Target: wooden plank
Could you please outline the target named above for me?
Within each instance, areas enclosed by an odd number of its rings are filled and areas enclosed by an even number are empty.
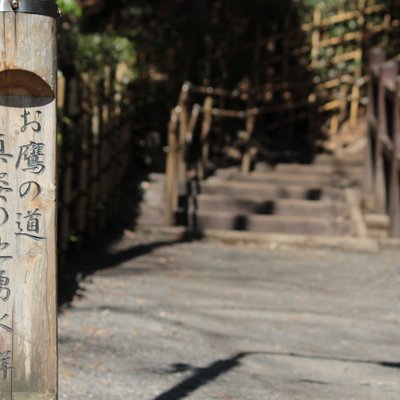
[[[230,110],[226,109],[217,108],[213,108],[212,113],[213,116],[223,117],[232,118],[236,118],[243,119],[246,117],[246,113],[243,111]]]
[[[361,32],[350,32],[340,37],[335,37],[324,39],[320,41],[319,46],[322,47],[336,46],[344,43],[353,41],[358,40],[362,37],[363,33]]]
[[[57,396],[56,285],[56,171],[56,21],[52,18],[30,14],[5,12],[0,19],[0,51],[2,55],[0,66],[0,129],[1,135],[0,174],[1,178],[0,209],[0,317],[1,399],[55,400]]]
[[[332,60],[332,63],[335,64],[342,62],[344,62],[354,60],[361,60],[362,58],[362,54],[361,49],[358,49],[353,51],[335,56]]]

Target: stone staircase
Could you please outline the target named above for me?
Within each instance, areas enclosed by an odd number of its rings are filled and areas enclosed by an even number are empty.
[[[218,230],[232,230],[289,234],[325,235],[334,236],[365,236],[367,228],[361,212],[358,191],[362,177],[362,158],[339,158],[329,155],[320,155],[312,165],[298,164],[279,164],[273,167],[261,163],[257,164],[255,170],[249,174],[243,175],[235,168],[219,170],[211,177],[200,183],[192,182],[189,189],[189,194],[181,197],[180,208],[177,212],[177,220],[187,224],[190,228],[201,231],[209,229]]]
[[[274,167],[261,163],[257,164],[254,171],[246,175],[242,175],[237,168],[218,169],[214,175],[201,182],[193,181],[181,187],[179,205],[175,213],[176,225],[199,231],[250,231],[264,233],[310,235],[325,237],[360,237],[383,238],[388,237],[389,219],[387,215],[375,214],[362,209],[360,190],[364,167],[362,154],[351,155],[339,158],[329,155],[318,156],[313,164],[279,164]],[[165,174],[152,174],[142,185],[143,199],[137,224],[141,229],[164,227],[165,200]]]

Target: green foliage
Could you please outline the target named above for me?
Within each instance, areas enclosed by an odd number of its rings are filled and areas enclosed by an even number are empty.
[[[80,35],[78,40],[79,54],[79,59],[77,67],[81,72],[93,71],[98,69],[102,69],[106,66],[114,66],[119,63],[126,63],[133,68],[136,56],[135,49],[132,42],[126,38],[113,33],[96,33],[94,34]]]
[[[57,4],[60,8],[63,16],[67,16],[69,18],[73,17],[78,18],[82,17],[82,10],[81,8],[78,4],[76,0],[58,0]]]
[[[301,5],[308,7],[313,8],[317,6],[322,6],[329,7],[336,6],[339,4],[339,0],[323,0],[325,1],[317,0],[297,0],[300,4]]]
[[[100,32],[91,34],[87,34],[82,31],[83,15],[81,8],[76,0],[59,0],[58,3],[62,11],[62,18],[59,39],[59,67],[65,75],[74,75],[81,72],[85,72],[102,71],[105,66],[115,67],[120,62],[125,63],[133,69],[135,64],[136,56],[135,48],[132,41],[114,32]]]

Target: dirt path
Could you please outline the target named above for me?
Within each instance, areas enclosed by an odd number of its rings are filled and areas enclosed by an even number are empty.
[[[391,250],[376,255],[322,250],[279,249],[201,242],[171,244],[159,238],[138,237],[118,243],[102,269],[84,283],[84,297],[75,300],[72,308],[61,314],[59,327],[60,343],[60,399],[79,400],[93,399],[100,400],[178,400],[182,399],[207,400],[324,399],[399,400],[400,393],[400,252]]]

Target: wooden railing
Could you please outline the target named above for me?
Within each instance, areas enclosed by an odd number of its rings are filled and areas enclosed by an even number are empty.
[[[365,205],[369,210],[378,214],[388,214],[390,222],[390,234],[394,237],[400,237],[400,195],[399,191],[400,165],[400,81],[398,60],[394,59],[386,61],[386,52],[380,48],[371,51],[369,65],[369,79],[368,90],[369,102],[367,115],[368,121],[368,150],[366,154],[366,163],[364,189],[364,195]]]
[[[398,30],[400,22],[393,6],[397,0],[383,2],[376,0],[342,0],[336,8],[318,7],[310,21],[306,21],[297,29],[291,27],[290,15],[280,32],[270,34],[262,42],[264,58],[260,57],[259,68],[265,75],[260,81],[266,82],[256,90],[231,93],[225,90],[194,86],[189,84],[183,87],[177,107],[172,111],[168,136],[167,189],[166,224],[173,224],[173,211],[178,205],[179,192],[190,178],[204,179],[205,167],[210,156],[211,127],[217,116],[228,118],[240,118],[243,122],[243,127],[240,159],[242,172],[248,171],[255,153],[263,150],[260,145],[254,146],[254,133],[256,122],[260,125],[260,115],[268,115],[262,121],[263,137],[273,141],[296,135],[296,122],[307,120],[308,130],[328,135],[328,148],[339,152],[348,139],[353,141],[363,134],[362,123],[367,102],[368,72],[366,68],[368,49],[376,45],[389,47],[391,53],[396,52],[400,44]],[[196,143],[200,148],[195,167],[188,165],[187,160],[190,143]],[[226,105],[233,96],[242,103],[233,108]],[[346,140],[339,132],[347,125],[349,136]],[[316,141],[316,135],[312,134],[311,140]],[[316,120],[325,122],[318,125]],[[203,97],[197,100],[200,93]]]
[[[168,130],[168,149],[166,167],[166,193],[165,224],[169,225],[174,224],[174,213],[178,206],[179,195],[185,192],[189,182],[193,180],[197,182],[203,180],[207,174],[207,166],[211,158],[210,145],[215,134],[212,130],[213,125],[217,119],[234,119],[239,121],[237,133],[237,139],[240,144],[237,149],[232,149],[238,156],[240,164],[240,169],[243,174],[249,173],[255,156],[263,149],[260,143],[256,142],[254,136],[255,127],[257,118],[261,116],[275,116],[285,112],[289,113],[291,117],[286,121],[290,124],[301,118],[311,122],[317,112],[316,105],[313,101],[306,100],[302,103],[294,103],[289,100],[272,105],[258,107],[254,106],[258,97],[257,93],[236,90],[232,92],[211,87],[197,86],[187,82],[182,87],[177,105],[171,112]],[[272,124],[263,126],[264,135],[271,129],[277,129],[279,124],[284,123],[279,119]],[[279,89],[283,92],[287,92],[288,88],[284,85]],[[308,129],[312,129],[313,124],[310,122]],[[235,102],[235,108],[228,103]]]
[[[71,77],[65,77],[60,74],[58,81],[58,106],[61,122],[58,134],[58,150],[59,248],[60,254],[64,254],[72,244],[79,246],[87,236],[103,230],[112,221],[119,209],[122,179],[129,163],[131,148],[131,131],[127,92],[124,88],[124,78],[127,66],[121,64],[116,68],[107,68],[103,71]]]
[[[213,107],[218,101],[221,106],[226,98],[240,97],[238,95],[221,89],[209,88],[201,86],[195,86],[187,81],[182,87],[177,105],[171,112],[171,116],[168,128],[168,149],[166,171],[166,196],[165,223],[171,226],[174,222],[174,213],[178,205],[179,192],[184,188],[188,181],[193,178],[204,179],[210,150],[210,138],[211,128],[214,116],[229,118],[244,118],[246,113],[230,109]],[[191,165],[188,165],[188,153],[190,145],[195,142],[199,144],[199,148],[192,161]],[[196,94],[203,98],[202,104],[194,102],[193,98]],[[241,93],[246,97],[246,93]]]

